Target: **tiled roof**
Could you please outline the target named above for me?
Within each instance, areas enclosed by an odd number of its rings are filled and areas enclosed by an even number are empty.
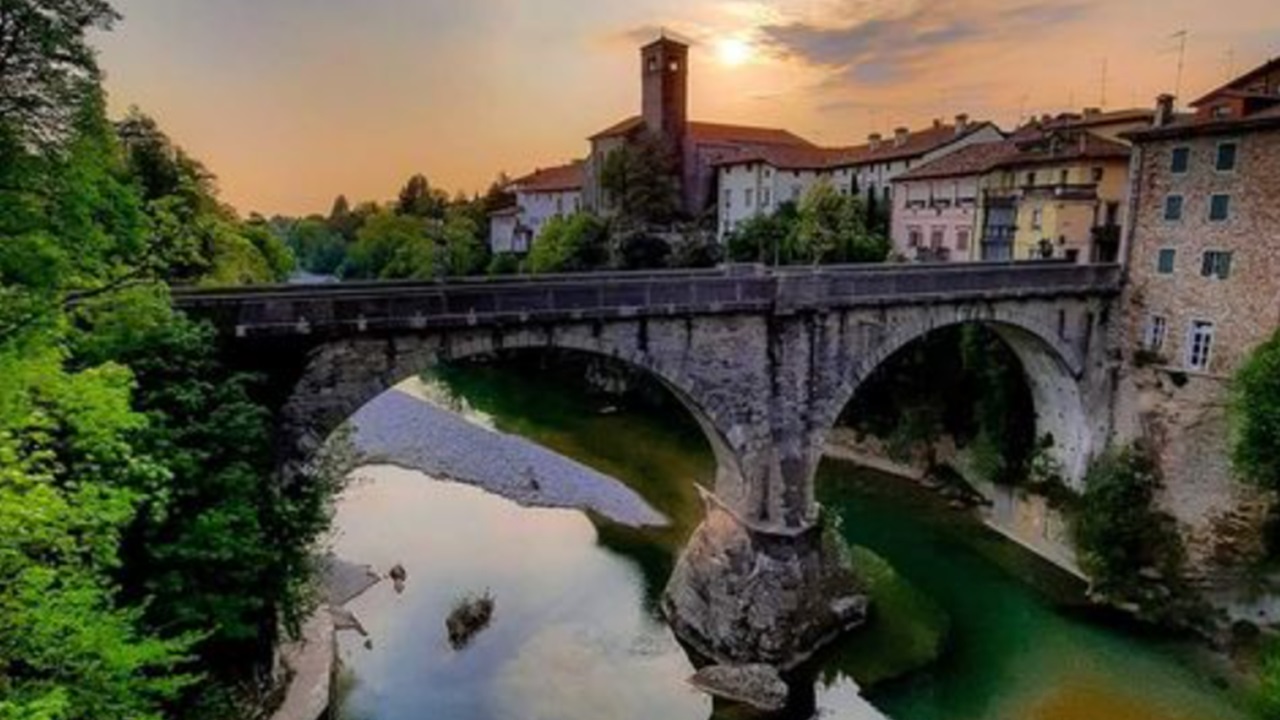
[[[1245,115],[1219,118],[1200,114],[1180,114],[1164,126],[1147,128],[1123,134],[1126,138],[1139,141],[1199,135],[1227,134],[1252,130],[1267,130],[1280,127],[1280,104]]]
[[[1190,103],[1193,108],[1210,102],[1226,91],[1243,89],[1260,76],[1265,76],[1275,73],[1280,73],[1280,58],[1275,58],[1219,87],[1200,98]]]
[[[810,142],[788,131],[780,129],[694,121],[690,121],[687,126],[688,135],[695,141],[710,144],[751,145],[812,146]],[[641,116],[635,116],[622,121],[590,137],[591,140],[629,135],[642,129],[646,126]]]
[[[515,216],[519,214],[520,210],[519,206],[513,205],[508,207],[498,209],[489,213],[490,217],[502,217]]]
[[[796,146],[771,146],[748,149],[728,153],[713,164],[720,166],[732,166],[755,163],[765,163],[779,170],[822,170],[835,166],[844,153],[843,149]]]
[[[645,124],[642,116],[633,116],[617,123],[591,136],[588,140],[596,140],[611,137],[628,135],[643,128]]]
[[[1119,110],[1079,115],[1072,113],[1063,114],[1051,119],[1048,123],[1043,125],[1044,129],[1054,129],[1085,128],[1103,125],[1133,122],[1150,122],[1154,116],[1154,110],[1145,108],[1132,108]]]
[[[584,166],[582,162],[575,162],[567,165],[537,170],[531,174],[515,180],[511,184],[516,190],[524,192],[550,192],[580,190],[584,184]]]
[[[953,177],[983,174],[994,169],[1004,162],[1016,156],[1019,152],[1017,144],[1011,141],[975,144],[960,149],[917,167],[895,178],[894,182]]]
[[[1045,164],[1076,160],[1127,160],[1132,152],[1128,145],[1087,132],[1077,132],[1062,134],[1050,132],[1033,142],[1014,140],[1019,149],[1018,153],[1000,163],[1000,167],[1012,167]]]
[[[893,135],[885,136],[874,150],[869,143],[849,148],[849,164],[865,164],[885,162],[924,155],[963,137],[967,136],[989,125],[985,122],[971,122],[966,130],[958,133],[955,125],[941,123],[922,130],[910,131],[902,143],[898,145],[897,138]]]
[[[688,135],[697,142],[731,144],[788,146],[793,147],[814,147],[810,142],[788,131],[780,129],[693,121],[688,123]]]

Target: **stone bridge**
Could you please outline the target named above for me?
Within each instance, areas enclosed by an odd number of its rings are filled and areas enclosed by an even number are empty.
[[[720,661],[794,665],[835,632],[857,621],[860,607],[823,542],[813,481],[827,434],[866,378],[898,350],[940,328],[977,322],[997,332],[1021,359],[1035,404],[1038,434],[1053,436],[1053,451],[1072,482],[1080,483],[1089,461],[1107,443],[1112,377],[1106,343],[1110,303],[1120,290],[1119,266],[1046,263],[828,267],[770,270],[757,266],[729,266],[718,270],[564,275],[439,282],[392,282],[176,291],[177,307],[214,321],[243,365],[267,372],[282,392],[281,452],[287,475],[296,470],[342,422],[377,394],[443,361],[513,349],[560,348],[613,358],[649,373],[673,392],[700,425],[718,461],[714,493],[708,493],[708,516],[686,549],[667,589],[667,610],[679,635],[702,654]]]

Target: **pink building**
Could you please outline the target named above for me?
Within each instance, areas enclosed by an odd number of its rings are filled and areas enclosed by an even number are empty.
[[[1017,148],[1011,141],[970,145],[906,172],[893,180],[892,238],[895,254],[910,260],[925,261],[965,261],[977,259],[984,176],[1002,162],[1017,154]]]

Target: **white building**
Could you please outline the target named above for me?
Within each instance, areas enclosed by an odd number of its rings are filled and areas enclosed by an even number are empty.
[[[821,182],[830,182],[840,193],[852,193],[853,170],[849,167],[837,168],[832,166],[846,155],[841,149],[801,148],[773,148],[739,153],[716,163],[719,189],[718,234],[721,241],[752,217],[772,214],[782,204],[789,202],[797,204],[811,188]]]
[[[540,170],[512,182],[509,188],[516,196],[516,205],[491,213],[490,245],[493,253],[506,253],[525,254],[548,221],[555,217],[571,215],[582,210],[583,163],[577,162],[567,165]]]
[[[800,147],[796,148],[772,148],[740,152],[717,162],[719,189],[719,235],[722,240],[751,216],[773,213],[781,203],[798,201],[809,188],[824,180],[843,193],[858,193],[884,210],[892,207],[892,181],[913,168],[975,144],[1001,142],[1005,136],[991,122],[972,123],[962,114],[952,126],[937,119],[930,128],[913,132],[900,127],[891,140],[884,140],[877,134],[871,136],[868,144],[843,148]]]

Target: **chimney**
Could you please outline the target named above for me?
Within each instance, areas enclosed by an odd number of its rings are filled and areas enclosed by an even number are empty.
[[[1167,125],[1173,120],[1174,112],[1174,96],[1169,94],[1161,94],[1157,99],[1156,110],[1153,123],[1154,127],[1162,127]]]
[[[897,127],[894,132],[894,141],[895,147],[902,147],[906,143],[909,133],[909,129],[904,127]]]
[[[873,152],[879,150],[882,140],[882,135],[879,133],[873,133],[868,136],[870,148]]]
[[[969,115],[964,113],[955,115],[955,131],[957,136],[961,135],[968,131],[969,127]]]
[[[933,129],[937,130],[943,128],[943,120],[940,118],[935,118],[933,121]]]

